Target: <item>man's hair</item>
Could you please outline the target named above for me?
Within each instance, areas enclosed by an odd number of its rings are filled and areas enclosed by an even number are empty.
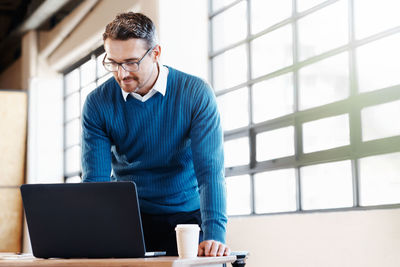
[[[148,43],[148,48],[153,47],[157,44],[156,30],[154,24],[151,19],[140,13],[128,12],[126,13],[122,13],[117,15],[112,22],[107,25],[103,34],[103,41],[109,38],[113,40],[127,40],[132,38],[139,39],[143,39]]]

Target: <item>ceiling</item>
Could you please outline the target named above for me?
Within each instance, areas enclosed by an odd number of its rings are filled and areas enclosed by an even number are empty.
[[[0,0],[0,73],[21,56],[21,42],[23,34],[30,30],[39,30],[46,31],[50,30],[62,20],[66,16],[72,12],[84,0]]]

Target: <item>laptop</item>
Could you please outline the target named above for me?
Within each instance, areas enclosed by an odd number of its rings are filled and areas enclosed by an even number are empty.
[[[136,185],[132,182],[103,182],[99,183],[51,184],[27,184],[20,187],[31,242],[33,255],[39,258],[134,258],[165,255],[165,252],[146,252],[141,221]]]

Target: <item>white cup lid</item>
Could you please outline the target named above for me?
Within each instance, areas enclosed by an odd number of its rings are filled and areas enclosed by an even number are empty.
[[[198,230],[199,232],[200,228],[197,224],[178,224],[175,229],[176,230]]]

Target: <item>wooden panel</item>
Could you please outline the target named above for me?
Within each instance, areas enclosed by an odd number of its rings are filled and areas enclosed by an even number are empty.
[[[26,92],[8,90],[0,91],[0,251],[7,252],[21,252],[22,214],[22,202],[20,197],[19,186],[24,183],[25,177],[26,132],[27,118],[27,96]]]
[[[6,186],[19,185],[24,182],[25,164],[26,142],[27,100],[27,96],[25,92],[11,91],[0,91],[0,186]]]
[[[22,202],[20,194],[19,188],[0,188],[0,252],[21,252],[21,243],[22,221]]]

